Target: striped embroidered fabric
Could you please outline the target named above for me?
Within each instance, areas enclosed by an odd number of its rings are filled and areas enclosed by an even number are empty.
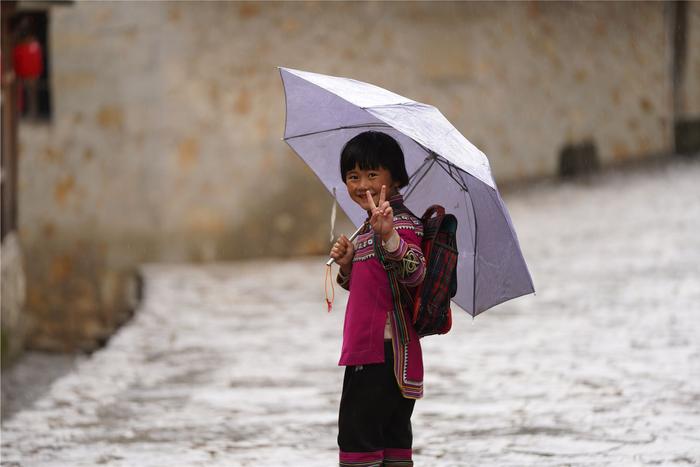
[[[383,460],[371,460],[361,459],[364,457],[370,457],[359,453],[344,453],[340,456],[346,459],[340,459],[339,466],[342,467],[413,467],[413,462],[411,459],[411,449],[388,449]],[[406,455],[396,454],[390,454],[391,451],[405,451],[410,453]],[[347,457],[357,457],[359,460],[351,460]],[[370,455],[373,453],[368,453],[366,454]]]
[[[423,237],[423,230],[422,225],[419,220],[411,218],[408,214],[401,213],[394,216],[394,229],[398,230],[402,229],[406,229],[415,230],[416,236]]]
[[[359,234],[356,241],[355,250],[355,255],[353,259],[353,262],[365,261],[375,257],[374,250],[374,234],[371,230]],[[394,218],[394,230],[413,230],[418,237],[423,237],[423,230],[420,221],[412,219],[408,214],[397,214]]]
[[[411,467],[414,465],[412,460],[408,460],[392,459],[385,458],[384,462],[381,467]]]
[[[338,463],[340,467],[383,467],[384,464],[383,461],[359,462],[344,462],[342,461]]]
[[[353,259],[353,262],[365,261],[374,257],[374,243],[373,232],[371,231],[364,234],[359,235],[357,240],[357,244],[355,248],[355,255]]]
[[[411,381],[407,379],[408,358],[408,352],[407,345],[403,345],[396,339],[392,339],[392,343],[394,352],[394,372],[397,379],[397,382],[404,397],[414,399],[419,399],[423,397],[423,383]],[[394,329],[395,336],[399,332],[392,318],[392,325]]]
[[[382,450],[377,451],[367,452],[350,452],[340,451],[339,456],[339,467],[382,467],[384,454]]]
[[[412,449],[408,448],[386,448],[384,451],[384,462],[383,467],[413,467],[412,456]]]

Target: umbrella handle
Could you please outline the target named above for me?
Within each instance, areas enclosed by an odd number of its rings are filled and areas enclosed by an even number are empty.
[[[349,237],[349,241],[353,242],[356,237],[357,237],[364,227],[365,227],[366,223],[364,223]],[[332,257],[326,263],[327,267],[328,266],[332,265],[335,261]]]

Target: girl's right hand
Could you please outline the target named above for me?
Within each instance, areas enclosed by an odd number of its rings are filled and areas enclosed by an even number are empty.
[[[330,255],[345,273],[349,272],[354,255],[354,246],[345,235],[341,235],[330,251]]]

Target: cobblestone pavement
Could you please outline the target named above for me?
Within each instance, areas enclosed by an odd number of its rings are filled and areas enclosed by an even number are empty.
[[[586,184],[541,185],[506,196],[538,294],[511,301],[473,319],[458,309],[451,334],[424,339],[426,397],[417,403],[414,420],[416,466],[685,466],[700,463],[700,162],[680,162],[651,170],[606,174]],[[2,464],[9,466],[330,466],[336,464],[336,418],[343,370],[337,366],[346,293],[336,289],[336,307],[330,315],[323,309],[323,258],[208,265],[150,265],[145,267],[147,297],[133,319],[116,334],[104,349],[77,363],[72,371],[56,380],[36,402],[4,422],[2,436]]]

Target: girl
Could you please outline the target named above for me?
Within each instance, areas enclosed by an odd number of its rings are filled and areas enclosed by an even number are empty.
[[[425,261],[420,246],[423,232],[420,220],[405,207],[399,189],[409,184],[403,153],[397,141],[387,134],[369,131],[352,138],[342,150],[340,164],[341,175],[351,198],[367,212],[368,218],[354,245],[342,235],[331,249],[330,255],[340,267],[337,282],[350,292],[345,317],[340,365],[346,365],[339,414],[339,432],[338,437],[340,466],[369,467],[412,466],[412,432],[410,420],[415,401],[423,395],[423,365],[419,339],[411,324],[410,308],[402,294],[421,283],[425,274]],[[397,280],[392,282],[386,272],[393,268]]]

